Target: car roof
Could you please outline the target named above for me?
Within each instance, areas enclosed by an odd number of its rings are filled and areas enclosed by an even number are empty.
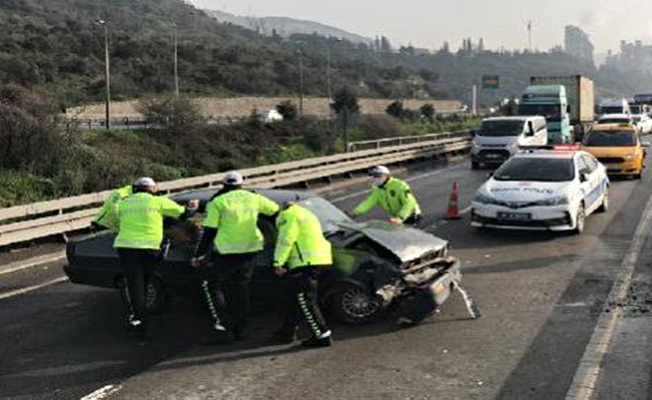
[[[545,118],[542,116],[501,116],[499,117],[492,117],[483,119],[483,123],[485,121],[497,121],[501,120],[520,121],[526,121],[527,119],[540,118]]]
[[[629,114],[623,113],[612,113],[608,114],[604,114],[599,117],[599,120],[604,119],[614,118],[631,119],[631,117]]]
[[[585,153],[584,151],[576,150],[524,150],[524,151],[517,153],[512,157],[517,158],[539,158],[562,159],[571,159],[578,153]]]
[[[593,131],[617,131],[628,130],[635,131],[638,129],[633,124],[625,123],[608,123],[606,124],[599,124],[594,126],[589,133]]]
[[[318,197],[313,193],[295,190],[279,189],[271,189],[249,188],[243,188],[245,189],[260,194],[280,204],[286,201],[295,200],[301,200]],[[203,204],[207,203],[222,187],[213,187],[211,188],[205,188],[186,191],[172,195],[171,198],[175,201],[181,203],[186,202],[192,199],[198,199]]]

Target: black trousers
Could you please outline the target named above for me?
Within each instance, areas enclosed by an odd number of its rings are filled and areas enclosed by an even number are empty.
[[[408,225],[417,228],[419,227],[420,222],[422,218],[421,214],[413,214],[404,220],[403,224]]]
[[[257,253],[234,254],[220,254],[213,252],[210,261],[202,267],[202,279],[201,286],[202,294],[208,306],[212,324],[218,323],[238,335],[242,334],[245,330],[250,312],[250,292],[249,288],[253,272],[253,260]]]
[[[293,334],[302,319],[306,322],[313,337],[319,337],[329,331],[328,327],[318,304],[318,276],[326,266],[312,266],[308,267],[300,267],[289,271],[286,276],[288,291],[286,315],[280,331],[288,335]]]
[[[128,290],[127,289],[128,297],[126,306],[128,311],[133,317],[133,319],[140,320],[144,326],[147,322],[146,298],[147,288],[153,274],[161,259],[161,250],[117,248],[117,250],[123,274],[126,277]]]

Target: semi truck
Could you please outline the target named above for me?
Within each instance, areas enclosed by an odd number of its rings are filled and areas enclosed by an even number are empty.
[[[544,112],[548,114],[538,114],[545,116],[548,121],[549,143],[571,143],[577,140],[581,140],[584,134],[592,124],[594,119],[594,82],[585,76],[577,75],[571,76],[534,76],[530,78],[530,86],[524,91],[520,114],[531,115],[536,112]]]

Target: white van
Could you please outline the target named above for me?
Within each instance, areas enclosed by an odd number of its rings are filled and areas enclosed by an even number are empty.
[[[475,131],[471,155],[471,167],[476,170],[481,164],[488,165],[500,165],[519,150],[519,146],[542,146],[548,144],[548,135],[545,117],[540,116],[507,116],[503,117],[495,117],[483,119],[480,128]]]
[[[599,103],[598,110],[598,117],[607,114],[627,114],[631,115],[631,112],[629,104],[627,100],[623,98],[617,99],[607,99],[603,100]]]

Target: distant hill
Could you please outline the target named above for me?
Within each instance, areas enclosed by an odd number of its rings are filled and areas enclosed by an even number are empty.
[[[208,15],[223,23],[229,23],[250,29],[267,36],[271,36],[275,33],[280,36],[284,37],[288,37],[293,34],[304,34],[309,35],[314,33],[326,37],[333,37],[346,40],[355,43],[363,43],[369,45],[373,44],[373,39],[345,31],[341,29],[316,22],[283,17],[250,17],[240,16],[217,10],[204,10]]]

